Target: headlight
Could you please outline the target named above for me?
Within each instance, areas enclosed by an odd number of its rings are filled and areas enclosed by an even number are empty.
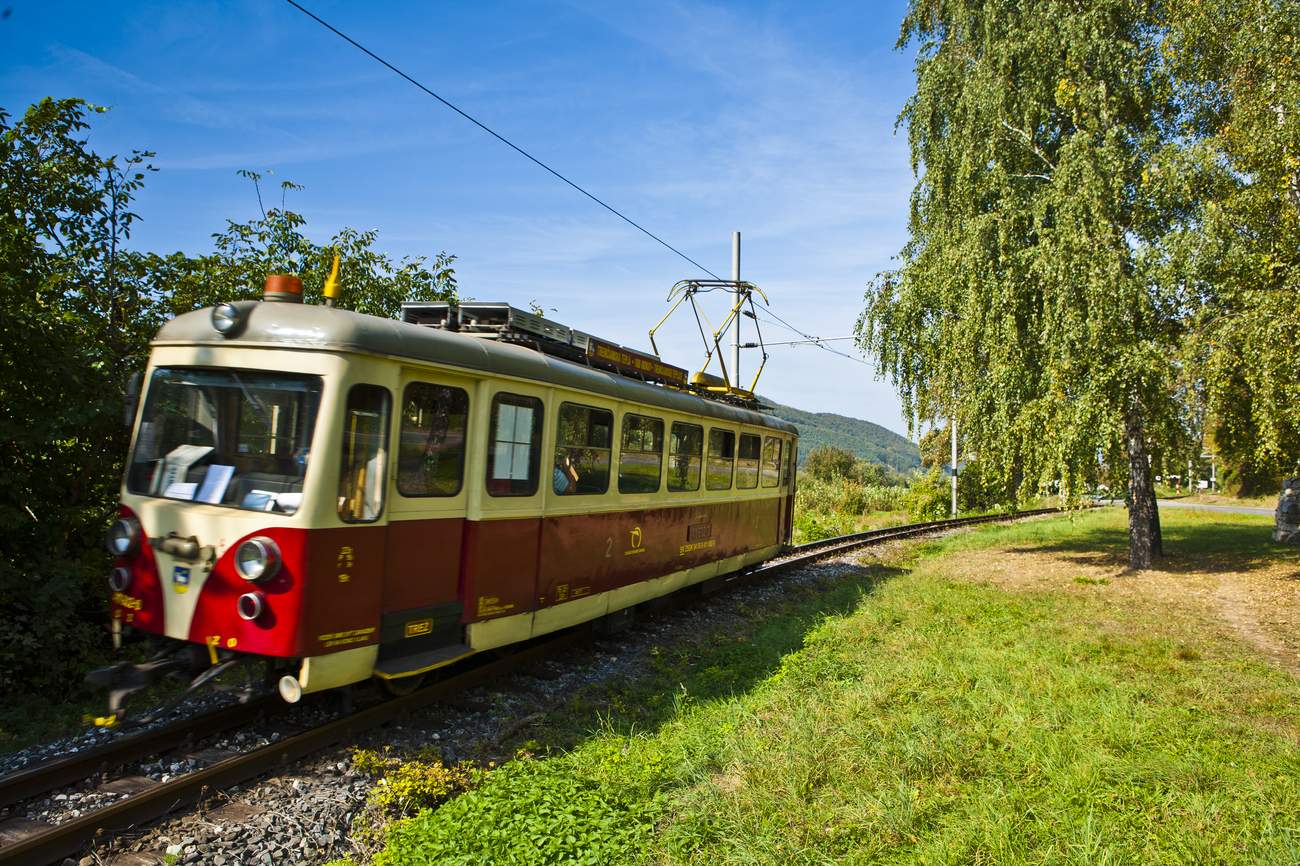
[[[126,568],[119,566],[112,568],[109,579],[110,588],[116,592],[124,592],[129,587],[131,580],[131,572]]]
[[[259,536],[240,543],[235,555],[235,568],[242,578],[249,581],[267,581],[278,572],[281,560],[280,552],[277,544],[269,537]]]
[[[111,525],[107,539],[107,546],[110,553],[116,556],[126,556],[135,551],[139,544],[141,533],[139,522],[131,517],[120,517]]]
[[[225,302],[217,305],[211,310],[211,321],[214,329],[224,336],[232,336],[239,328],[242,323],[242,317],[238,308],[233,303]]]
[[[263,595],[259,592],[249,592],[240,596],[237,601],[237,614],[246,621],[254,621],[261,615],[264,609]]]

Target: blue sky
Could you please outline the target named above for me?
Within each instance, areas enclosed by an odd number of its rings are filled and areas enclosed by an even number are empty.
[[[894,51],[903,4],[847,2],[745,3],[355,3],[309,0],[306,6],[721,275],[729,276],[731,231],[744,233],[743,276],[765,289],[779,315],[806,332],[828,337],[850,335],[870,276],[890,264],[903,242],[911,180],[904,134],[894,134],[894,119],[911,90],[912,53]],[[288,203],[308,217],[308,233],[323,240],[344,225],[379,229],[379,247],[395,254],[455,253],[463,293],[478,299],[542,303],[559,321],[631,346],[647,348],[646,331],[663,313],[669,287],[695,270],[281,2],[61,3],[0,0],[12,14],[0,21],[0,104],[13,114],[42,96],[79,96],[113,109],[96,120],[91,143],[103,153],[153,149],[159,169],[137,202],[141,221],[132,241],[143,249],[203,252],[226,218],[248,219],[257,213],[252,188],[234,172],[245,167],[305,185]],[[854,415],[905,432],[896,397],[872,368],[805,346],[774,349],[759,392],[800,408]],[[667,361],[696,368],[703,352],[685,317],[660,345]],[[771,325],[763,333],[770,342],[797,337]]]

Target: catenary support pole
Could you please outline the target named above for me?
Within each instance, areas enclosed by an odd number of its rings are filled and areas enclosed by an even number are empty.
[[[955,518],[958,513],[958,449],[957,440],[958,434],[956,417],[951,419],[951,515]]]
[[[732,353],[733,385],[737,388],[741,388],[740,357],[741,333],[741,317],[738,313],[734,323]],[[733,233],[732,256],[732,280],[736,283],[740,283],[741,241],[741,234],[738,230]],[[741,290],[738,284],[735,291],[735,302],[738,309],[741,299]]]

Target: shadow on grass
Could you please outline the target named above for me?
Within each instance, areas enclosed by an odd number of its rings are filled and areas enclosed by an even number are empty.
[[[1278,544],[1271,540],[1271,527],[1256,523],[1199,521],[1193,523],[1166,521],[1162,529],[1164,556],[1157,559],[1154,568],[1174,573],[1200,574],[1228,571],[1249,572],[1281,564],[1300,565],[1300,548]],[[1128,562],[1128,531],[1125,523],[1115,526],[1095,526],[1062,535],[1059,540],[1043,544],[1024,545],[1008,548],[1013,552],[1045,552],[1062,554],[1064,559],[1080,564],[1125,568]]]
[[[849,614],[884,582],[907,571],[903,568],[880,565],[852,566],[854,573],[845,575],[845,564],[810,567],[826,576],[784,592],[767,586],[701,602],[704,608],[694,622],[702,625],[692,632],[691,620],[675,622],[664,635],[674,644],[652,647],[645,667],[634,679],[600,684],[571,697],[564,706],[550,713],[546,723],[533,730],[533,740],[522,731],[510,741],[496,744],[513,750],[523,745],[569,750],[601,728],[625,735],[656,729],[675,715],[684,699],[699,704],[744,693],[777,671],[784,656],[803,647],[806,634],[827,618]],[[649,624],[658,625],[658,616],[648,619]],[[771,601],[779,591],[779,601]]]

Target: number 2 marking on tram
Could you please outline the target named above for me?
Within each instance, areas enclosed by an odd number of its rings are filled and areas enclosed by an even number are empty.
[[[607,538],[605,557],[608,558],[612,558],[612,551],[614,540],[612,536]]]

